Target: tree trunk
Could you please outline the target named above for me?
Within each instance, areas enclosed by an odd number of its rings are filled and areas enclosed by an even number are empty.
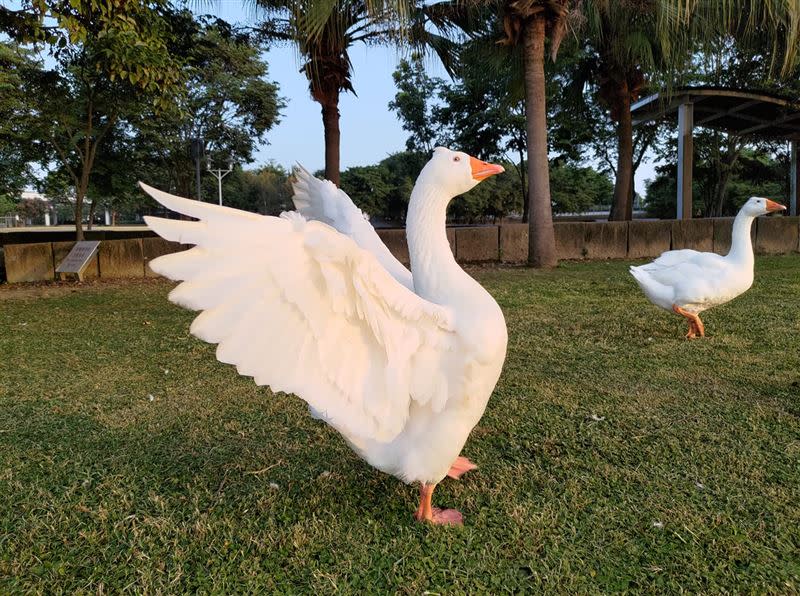
[[[629,201],[627,211],[627,220],[633,220],[633,205],[635,197],[635,175],[636,169],[634,164],[632,164],[631,172],[630,176],[629,195]]]
[[[84,169],[81,173],[79,184],[75,187],[75,209],[76,241],[82,241],[84,237],[82,221],[83,207],[84,198],[85,198],[89,183],[89,173],[84,165]]]
[[[325,177],[339,187],[340,179],[340,130],[339,126],[340,114],[338,108],[338,92],[332,97],[327,99],[326,103],[322,103],[322,114],[324,130],[325,150]]]
[[[88,216],[87,227],[87,231],[91,231],[93,226],[93,218],[95,214],[96,206],[96,200],[93,200],[90,204]]]
[[[623,221],[631,219],[632,211],[633,144],[632,121],[630,109],[630,96],[626,84],[624,89],[620,89],[618,96],[620,103],[618,111],[619,115],[619,121],[617,127],[618,154],[613,201],[609,219],[613,221]]]
[[[524,55],[526,106],[526,117],[528,148],[529,228],[529,247],[528,264],[534,267],[541,268],[554,267],[557,263],[552,215],[549,176],[544,66],[545,34],[545,20],[541,17],[536,17],[524,25]]]
[[[521,191],[523,207],[522,219],[522,223],[529,223],[529,208],[528,191],[526,187],[526,178],[525,167],[526,167],[522,148],[519,149],[519,165],[518,169],[521,183]]]
[[[726,144],[726,153],[725,157],[720,157],[719,175],[715,187],[715,193],[713,209],[710,216],[715,216],[719,217],[723,215],[724,205],[727,196],[728,186],[736,164],[741,153],[741,148],[737,146],[737,139],[729,134]]]
[[[82,189],[76,188],[75,204],[74,211],[76,231],[76,241],[80,241],[84,240],[83,228],[82,224],[83,202],[84,195]]]

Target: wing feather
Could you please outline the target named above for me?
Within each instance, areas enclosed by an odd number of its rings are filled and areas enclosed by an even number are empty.
[[[452,388],[441,371],[441,363],[451,358],[458,344],[450,310],[424,300],[394,279],[372,254],[324,223],[306,220],[296,213],[267,217],[177,197],[142,185],[155,199],[171,209],[200,220],[184,221],[147,217],[147,224],[167,239],[196,244],[191,250],[159,257],[150,263],[153,270],[180,283],[170,294],[170,301],[201,312],[189,329],[197,338],[217,344],[217,358],[274,390],[296,393],[333,425],[350,437],[389,441],[401,431],[407,419],[412,400],[442,409]]]
[[[408,289],[413,290],[413,281],[411,272],[392,254],[380,238],[371,224],[367,215],[358,208],[347,194],[329,181],[316,178],[299,164],[294,168],[293,199],[296,210],[307,219],[326,223],[344,235],[350,238],[361,248],[373,254],[378,261],[394,278]]]

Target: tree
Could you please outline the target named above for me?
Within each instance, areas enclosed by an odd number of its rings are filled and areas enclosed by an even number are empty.
[[[5,195],[0,195],[0,216],[5,216],[16,212],[17,208],[17,203],[7,196]]]
[[[611,202],[613,194],[613,186],[608,178],[589,167],[579,167],[562,163],[557,163],[550,166],[550,178],[554,210],[559,213],[579,213],[595,207],[607,205]]]
[[[186,91],[167,107],[157,111],[145,109],[132,124],[134,131],[129,150],[148,163],[165,186],[172,188],[181,196],[190,196],[194,178],[195,165],[189,150],[193,139],[199,138],[209,164],[249,163],[257,144],[264,141],[267,133],[278,121],[285,102],[278,94],[278,84],[268,80],[268,66],[260,57],[261,51],[253,36],[233,28],[225,21],[209,18],[196,19],[185,9],[171,16],[173,36],[171,52],[182,61],[181,69]]]
[[[788,97],[797,97],[800,92],[800,71],[797,67],[785,77],[775,77],[767,60],[756,59],[752,47],[744,46],[731,36],[704,43],[693,64],[691,78],[701,84],[735,88],[759,89],[776,94],[783,94]],[[701,129],[695,133],[695,152],[698,162],[704,164],[711,172],[707,183],[700,186],[700,192],[703,199],[703,214],[708,217],[721,215],[727,209],[729,184],[734,181],[740,158],[748,148],[759,154],[773,154],[777,152],[776,142],[752,137],[744,138],[734,133],[717,130]]]
[[[692,3],[662,0],[584,0],[582,7],[582,33],[591,49],[589,67],[581,70],[593,80],[599,98],[609,111],[610,119],[616,123],[617,154],[615,191],[610,220],[631,219],[634,174],[643,153],[636,158],[630,106],[637,99],[647,83],[663,77],[666,88],[672,87],[675,78],[696,51],[706,45],[735,38],[742,47],[748,47],[751,55],[761,53],[765,47],[773,46],[769,60],[758,60],[772,74],[779,63],[784,74],[790,73],[797,58],[797,43],[800,32],[800,9],[790,3],[770,0],[702,2]],[[646,142],[639,147],[647,147],[648,133],[645,128],[638,138]]]
[[[382,4],[363,0],[343,0],[339,2],[324,0],[256,0],[269,16],[260,29],[265,38],[295,43],[305,62],[301,68],[309,82],[309,88],[312,99],[320,104],[325,138],[325,177],[338,185],[340,180],[340,126],[339,99],[342,92],[355,92],[352,83],[352,64],[349,57],[350,48],[358,43],[371,44],[411,44],[419,48],[427,47],[433,49],[447,68],[451,63],[453,47],[448,39],[436,31],[429,31],[425,23],[432,22],[439,32],[450,28],[449,19],[464,11],[458,8],[440,13],[436,5],[429,6],[413,0],[391,0]]]
[[[420,54],[414,54],[410,61],[402,59],[392,76],[398,90],[388,107],[397,113],[403,129],[410,133],[406,141],[406,151],[425,153],[432,151],[438,138],[437,130],[440,120],[434,116],[432,101],[444,85],[444,81],[428,76]]]
[[[45,202],[34,198],[26,198],[17,202],[16,211],[24,220],[31,220],[37,218],[42,217],[47,210],[47,206]]]
[[[400,223],[404,222],[408,204],[415,181],[428,159],[427,154],[416,152],[400,152],[389,156],[376,165],[351,168],[342,173],[342,188],[353,200],[358,207],[370,215]]]
[[[425,156],[436,145],[443,145],[462,150],[485,160],[503,161],[518,173],[519,182],[517,186],[523,213],[523,220],[527,221],[527,205],[524,169],[524,150],[526,145],[523,101],[513,83],[513,68],[485,69],[482,43],[487,43],[487,38],[473,40],[461,48],[452,84],[427,75],[420,55],[414,56],[411,61],[402,60],[393,75],[398,92],[389,107],[396,112],[404,127],[410,134],[406,142],[407,150]],[[519,158],[513,161],[509,156],[509,152]],[[493,183],[484,188],[494,188]]]
[[[504,50],[499,57],[496,51],[487,51],[487,44],[496,45],[496,32],[473,39],[463,46],[460,52],[455,82],[451,85],[443,86],[440,94],[443,105],[435,111],[437,120],[444,127],[447,142],[484,160],[502,160],[516,172],[518,180],[517,184],[523,221],[528,222],[529,203],[527,199],[527,190],[525,166],[525,152],[527,145],[527,134],[525,120],[524,90],[521,83],[519,63],[513,53]],[[494,58],[499,60],[488,69],[486,62]]]
[[[561,42],[567,30],[571,4],[570,0],[501,0],[498,12],[505,31],[504,45],[521,46],[524,68],[527,150],[527,175],[529,183],[529,202],[530,208],[528,261],[531,266],[545,268],[554,267],[557,263],[550,191],[547,130],[546,83],[544,69],[546,39],[550,38],[550,56],[555,59]]]
[[[32,98],[25,92],[23,72],[35,67],[35,63],[25,50],[12,43],[0,43],[0,165],[0,197],[4,197],[10,201],[18,199],[22,190],[33,178],[30,164],[39,157],[35,141],[31,135],[30,117]]]
[[[264,23],[261,29],[266,38],[294,42],[305,61],[302,68],[309,82],[309,89],[312,99],[320,104],[321,108],[325,142],[325,177],[338,185],[340,180],[340,158],[339,97],[342,92],[355,92],[352,83],[352,66],[349,56],[350,47],[359,42],[381,43],[389,41],[395,32],[393,21],[397,14],[389,9],[376,13],[371,11],[367,3],[359,0],[346,0],[340,3],[330,3],[313,0],[258,0],[258,4],[265,9],[270,17]]]
[[[718,198],[716,193],[719,183],[717,166],[713,150],[700,149],[696,155],[693,182],[693,211],[707,217],[735,215],[740,207],[752,196],[782,196],[788,192],[787,184],[788,156],[784,153],[775,153],[766,146],[746,147],[741,150],[727,177],[726,184],[728,190],[720,206],[714,203]],[[647,182],[646,207],[649,216],[662,218],[675,218],[677,168],[673,162],[655,168],[658,176]],[[713,135],[707,135],[700,143],[713,143]]]
[[[69,175],[74,186],[76,237],[82,239],[83,206],[98,150],[107,134],[145,99],[157,106],[166,106],[179,81],[180,72],[167,48],[168,28],[161,6],[156,2],[123,0],[109,5],[88,1],[52,2],[24,2],[17,12],[4,7],[0,13],[0,29],[19,42],[46,42],[55,65],[49,69],[18,64],[16,74],[22,79],[25,92],[33,101],[29,124],[43,151],[49,151],[51,157],[41,157],[45,164],[55,159]]]
[[[33,70],[27,72],[26,90],[35,100],[32,128],[44,151],[48,151],[69,177],[73,187],[76,233],[77,240],[83,240],[83,207],[99,148],[108,134],[130,110],[135,109],[136,95],[125,81],[112,81],[93,67],[100,49],[82,44],[73,48],[73,53],[62,52],[55,70]]]
[[[278,215],[282,212],[293,209],[291,197],[293,193],[289,179],[289,173],[281,166],[273,163],[269,163],[254,170],[245,170],[237,167],[224,180],[224,192],[226,199],[226,204],[236,208],[268,215]]]

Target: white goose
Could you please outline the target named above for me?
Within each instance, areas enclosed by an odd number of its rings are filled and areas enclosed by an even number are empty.
[[[669,251],[664,253],[652,263],[630,267],[630,271],[649,300],[655,305],[683,316],[687,319],[689,326],[686,338],[705,337],[704,325],[699,317],[699,313],[710,308],[730,301],[750,288],[754,277],[754,256],[750,232],[753,221],[758,216],[786,209],[782,205],[766,198],[752,197],[742,207],[733,222],[731,248],[726,256],[688,249]]]
[[[167,208],[200,219],[196,222],[147,217],[147,224],[165,239],[197,245],[191,250],[159,257],[150,264],[155,272],[182,282],[169,294],[170,301],[202,312],[191,325],[191,332],[202,340],[218,344],[217,358],[274,390],[295,393],[307,402],[312,414],[332,425],[369,464],[407,482],[420,482],[420,503],[414,517],[437,524],[461,524],[461,513],[431,507],[434,486],[454,468],[458,476],[470,463],[457,458],[468,436],[481,417],[501,371],[506,352],[507,333],[502,312],[491,296],[455,263],[446,235],[445,219],[448,202],[503,168],[439,147],[416,181],[407,214],[407,232],[413,275],[413,290],[395,279],[372,253],[324,223],[308,220],[295,212],[269,217],[176,197],[142,184],[142,188]],[[297,193],[308,192],[309,177],[300,176]]]

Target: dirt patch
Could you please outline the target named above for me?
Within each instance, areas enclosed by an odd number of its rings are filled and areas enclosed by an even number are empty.
[[[66,294],[80,292],[97,292],[120,287],[151,286],[166,285],[174,283],[162,278],[133,278],[129,279],[96,279],[82,282],[74,281],[54,281],[13,284],[0,284],[0,302],[7,300],[19,300],[43,298],[62,296]]]

